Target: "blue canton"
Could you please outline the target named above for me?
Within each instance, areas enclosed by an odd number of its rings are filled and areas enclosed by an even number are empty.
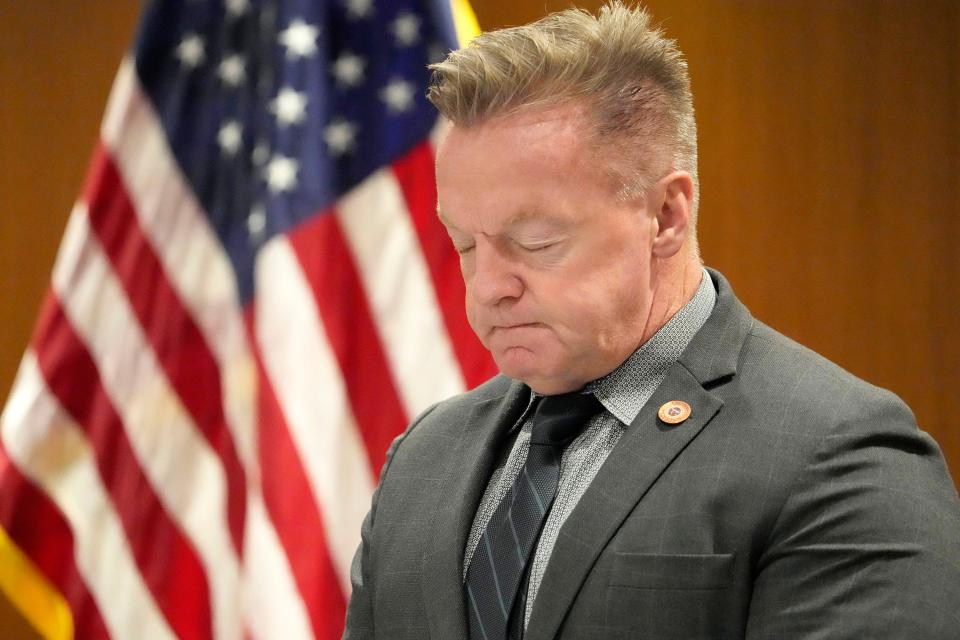
[[[134,50],[138,76],[156,111],[183,172],[230,257],[244,303],[253,296],[253,266],[257,250],[275,234],[284,233],[308,217],[325,212],[347,191],[427,138],[438,117],[422,91],[430,77],[425,65],[443,57],[456,43],[446,1],[412,0],[161,0],[152,3],[146,11]]]

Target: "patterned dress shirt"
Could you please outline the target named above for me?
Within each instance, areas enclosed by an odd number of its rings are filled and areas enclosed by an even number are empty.
[[[671,318],[664,326],[611,373],[588,384],[583,391],[594,393],[605,409],[589,421],[582,433],[563,451],[557,494],[538,541],[530,571],[526,597],[524,629],[529,622],[532,606],[547,566],[560,529],[625,431],[633,421],[692,339],[706,321],[715,306],[716,293],[709,275],[704,269],[702,280],[694,297]],[[511,431],[516,433],[513,443],[506,446],[500,460],[492,474],[475,516],[466,547],[463,574],[464,581],[477,544],[493,513],[512,485],[526,462],[532,426],[532,407],[538,395],[533,391],[526,410]]]

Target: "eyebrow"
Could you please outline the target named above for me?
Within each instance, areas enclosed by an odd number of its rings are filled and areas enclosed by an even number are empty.
[[[509,228],[530,219],[541,216],[548,222],[561,223],[564,221],[557,217],[542,213],[538,211],[528,209],[524,209],[513,214],[504,222],[504,227]],[[450,228],[458,228],[444,214],[438,207],[436,213],[441,223]]]
[[[528,220],[533,219],[538,217],[547,222],[552,222],[556,221],[556,217],[546,213],[535,210],[527,209],[523,209],[511,215],[506,221],[504,226],[508,228],[515,226]]]

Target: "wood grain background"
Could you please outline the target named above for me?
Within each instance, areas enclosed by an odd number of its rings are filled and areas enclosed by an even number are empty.
[[[869,381],[897,392],[913,408],[922,427],[941,443],[955,478],[960,477],[960,38],[960,4],[952,0],[648,0],[647,7],[688,55],[699,120],[702,194],[700,239],[704,260],[723,271],[754,315]],[[104,3],[93,0],[20,2],[0,0],[0,394],[5,397],[29,336],[69,211],[84,176],[114,72],[132,37],[139,8],[136,3]],[[569,3],[538,0],[474,0],[474,7],[484,29],[526,22]],[[0,596],[0,637],[36,638]],[[583,1],[579,5],[593,9],[601,3]]]

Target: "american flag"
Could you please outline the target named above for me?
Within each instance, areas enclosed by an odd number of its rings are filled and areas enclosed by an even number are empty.
[[[435,401],[476,385],[495,371],[465,321],[458,259],[435,216],[433,141],[441,124],[423,95],[429,78],[425,66],[455,45],[454,15],[469,18],[468,6],[431,0],[161,0],[148,4],[131,53],[120,64],[86,182],[68,223],[38,323],[0,420],[0,585],[45,638],[339,638],[349,591],[349,565],[387,446],[413,417]]]

